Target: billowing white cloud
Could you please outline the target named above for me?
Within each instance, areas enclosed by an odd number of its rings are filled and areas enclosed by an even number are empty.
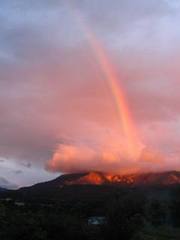
[[[0,1],[0,24],[1,29],[0,44],[0,157],[10,159],[19,164],[25,162],[31,163],[34,168],[45,168],[48,159],[58,159],[56,154],[62,147],[69,146],[77,151],[77,158],[81,158],[81,150],[74,142],[83,143],[82,156],[88,148],[88,161],[94,166],[94,159],[100,158],[102,151],[91,152],[95,145],[104,141],[107,145],[108,137],[122,140],[121,132],[116,131],[120,125],[112,97],[112,94],[105,81],[104,76],[96,61],[85,35],[72,11],[71,6],[67,1]],[[180,10],[177,1],[153,0],[149,1],[139,0],[132,1],[128,0],[115,1],[105,0],[79,1],[74,2],[91,29],[95,32],[102,43],[114,65],[128,100],[135,124],[145,146],[149,149],[169,157],[174,164],[165,164],[170,168],[178,167],[177,160],[178,156],[179,140],[178,134],[180,114],[179,76],[180,42],[180,31],[178,25],[180,18]],[[110,149],[107,154],[113,158],[115,152]],[[74,167],[77,171],[79,166],[78,161]],[[61,166],[61,156],[58,165]],[[101,170],[101,163],[97,168]],[[114,137],[115,131],[118,136]],[[64,170],[59,167],[59,171]]]

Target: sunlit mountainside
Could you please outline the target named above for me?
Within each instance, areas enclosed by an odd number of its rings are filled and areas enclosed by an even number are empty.
[[[170,172],[152,173],[146,173],[121,175],[98,172],[78,173],[70,174],[66,174],[59,177],[51,181],[45,183],[41,183],[34,186],[48,185],[54,187],[60,187],[68,185],[131,185],[135,186],[140,185],[168,185],[166,186],[180,183],[180,172],[176,171],[168,171]]]

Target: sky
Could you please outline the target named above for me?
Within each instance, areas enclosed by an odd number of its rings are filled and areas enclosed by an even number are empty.
[[[54,178],[62,173],[88,171],[93,170],[118,172],[179,170],[180,166],[180,75],[180,30],[179,26],[180,18],[180,4],[178,0],[90,0],[78,0],[74,1],[60,0],[0,0],[0,115],[0,185],[12,188],[28,185]],[[137,146],[138,154],[129,154],[128,145],[129,141]],[[122,101],[128,113],[124,118],[125,122],[123,126],[123,111]],[[131,129],[135,129],[136,139],[132,133]],[[125,129],[126,123],[129,133]]]

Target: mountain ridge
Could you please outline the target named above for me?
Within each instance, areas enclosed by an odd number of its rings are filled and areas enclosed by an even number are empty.
[[[24,187],[20,189],[26,189],[34,187],[46,185],[47,188],[49,186],[54,187],[59,187],[61,188],[65,186],[80,185],[111,185],[136,186],[157,185],[166,186],[178,184],[180,184],[180,172],[178,171],[157,172],[126,174],[113,174],[96,171],[92,171],[90,172],[78,173],[74,173],[61,175],[58,177],[52,180],[45,182],[39,183],[29,187]]]
[[[122,195],[126,192],[131,192],[131,191],[144,193],[150,196],[158,196],[158,198],[169,195],[171,190],[175,188],[180,186],[180,172],[178,171],[158,172],[154,173],[124,174],[114,174],[92,171],[90,172],[65,174],[58,177],[52,180],[45,182],[38,183],[34,185],[28,187],[24,187],[17,190],[11,190],[0,194],[0,198],[11,198],[20,201],[24,202],[47,203],[51,202],[62,203],[62,202],[67,204],[73,201],[78,203],[83,201],[86,202],[97,202],[99,201],[104,202],[113,197],[113,196]]]

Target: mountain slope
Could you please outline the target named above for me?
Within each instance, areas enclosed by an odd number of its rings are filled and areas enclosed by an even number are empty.
[[[180,184],[180,172],[174,171],[168,171],[170,172],[154,173],[130,174],[124,175],[113,174],[98,172],[79,173],[62,175],[54,180],[43,183],[39,183],[31,187],[38,187],[36,188],[47,187],[60,188],[64,186],[77,185],[115,185],[132,186],[153,185],[170,186],[168,185]]]
[[[61,176],[53,180],[47,182],[41,183],[36,184],[30,187],[25,187],[18,190],[8,192],[9,196],[16,199],[23,201],[44,202],[66,202],[77,201],[75,202],[84,201],[88,202],[91,201],[97,202],[98,201],[104,201],[113,196],[122,195],[129,191],[142,192],[151,195],[155,195],[161,198],[166,195],[167,196],[170,189],[171,189],[175,186],[180,184],[180,172],[174,171],[169,172],[155,173],[134,174],[122,175],[102,173],[100,172],[92,172],[84,173],[66,174]]]
[[[121,175],[104,173],[96,172],[90,172],[76,179],[73,179],[69,178],[62,183],[65,185],[80,185],[84,184],[99,185],[105,184],[116,185],[127,185],[127,186],[131,185],[135,186],[140,185],[140,186],[145,185],[160,185],[167,186],[175,184],[180,184],[180,172],[172,171],[171,172],[153,173],[135,174]]]

